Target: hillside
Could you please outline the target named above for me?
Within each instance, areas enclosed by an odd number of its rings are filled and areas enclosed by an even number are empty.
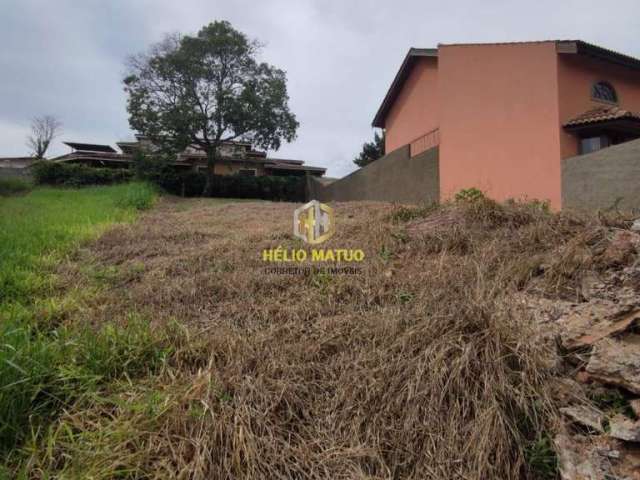
[[[411,208],[372,203],[336,204],[337,234],[322,247],[363,249],[366,255],[356,274],[279,275],[267,273],[260,253],[267,248],[305,248],[291,233],[292,203],[229,203],[165,198],[137,222],[120,224],[83,246],[57,268],[55,328],[88,325],[96,332],[112,329],[112,342],[97,358],[116,362],[113,375],[102,374],[91,394],[75,397],[29,442],[19,463],[32,478],[50,475],[143,478],[557,478],[559,466],[564,478],[638,478],[640,427],[637,422],[640,381],[635,361],[640,355],[636,323],[640,315],[640,272],[637,265],[638,235],[623,215],[584,216],[549,213],[541,203],[500,205],[481,198],[433,207]],[[131,332],[142,318],[150,327],[142,337]]]

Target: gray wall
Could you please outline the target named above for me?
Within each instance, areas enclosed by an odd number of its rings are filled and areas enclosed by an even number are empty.
[[[562,161],[562,209],[606,209],[612,207],[619,198],[618,209],[640,211],[640,140],[636,140],[588,154],[569,158]]]
[[[0,170],[0,178],[21,178],[27,180],[32,180],[31,168],[18,168],[2,167]]]
[[[438,148],[433,148],[411,158],[409,156],[409,146],[406,145],[343,178],[325,186],[313,178],[308,178],[308,185],[307,192],[308,198],[323,201],[345,201],[368,200],[396,202],[414,204],[431,201],[437,201],[439,197],[439,171]]]

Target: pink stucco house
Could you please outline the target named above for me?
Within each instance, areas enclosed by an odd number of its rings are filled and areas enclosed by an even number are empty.
[[[412,48],[406,56],[373,121],[373,125],[386,131],[386,154],[409,145],[410,158],[437,146],[439,151],[438,167],[439,197],[444,201],[462,188],[477,187],[499,200],[524,197],[548,200],[555,209],[562,206],[561,161],[640,137],[640,60],[629,56],[578,40],[513,43],[440,45],[435,49]]]

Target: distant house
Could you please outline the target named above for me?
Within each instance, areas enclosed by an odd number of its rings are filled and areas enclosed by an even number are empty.
[[[31,166],[39,160],[34,157],[0,157],[0,177],[24,177],[26,178],[31,176]]]
[[[251,144],[240,142],[226,142],[221,148],[220,157],[214,168],[214,173],[220,175],[234,175],[261,176],[266,175],[291,176],[310,175],[320,177],[325,174],[326,168],[306,166],[302,160],[268,158],[266,152],[253,150]],[[80,164],[97,167],[120,168],[128,168],[133,161],[136,150],[153,151],[155,146],[143,136],[137,136],[137,140],[129,142],[116,142],[120,152],[108,145],[91,144],[74,142],[62,142],[73,150],[69,153],[52,159],[52,161],[61,163]],[[207,161],[205,153],[193,147],[189,147],[177,155],[171,164],[178,169],[206,170]]]

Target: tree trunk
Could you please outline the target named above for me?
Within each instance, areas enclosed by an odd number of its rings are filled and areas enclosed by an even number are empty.
[[[204,188],[202,196],[207,197],[212,196],[213,192],[214,168],[216,163],[217,157],[217,147],[211,147],[206,150],[207,160],[206,179]]]

